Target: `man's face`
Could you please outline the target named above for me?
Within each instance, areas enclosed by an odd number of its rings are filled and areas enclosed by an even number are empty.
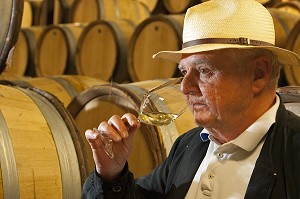
[[[182,92],[185,96],[194,117],[196,123],[207,128],[218,128],[219,126],[230,125],[236,116],[240,116],[247,113],[247,109],[252,98],[251,85],[251,81],[253,78],[251,64],[246,62],[244,57],[238,60],[234,60],[225,50],[194,54],[184,55],[179,65],[180,70],[184,76],[181,87]]]

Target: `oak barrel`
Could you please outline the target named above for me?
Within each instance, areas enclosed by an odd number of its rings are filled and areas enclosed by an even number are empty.
[[[35,55],[37,43],[39,39],[41,34],[46,27],[47,26],[32,26],[30,27],[25,28],[21,28],[21,31],[24,35],[26,39],[26,45],[28,48],[28,56],[27,61],[26,70],[24,75],[33,77],[37,76],[37,74],[34,59],[35,59]]]
[[[22,21],[23,10],[23,6],[24,6],[23,0],[3,0],[1,1],[0,2],[0,11],[1,15],[0,20],[0,27],[1,25],[0,32],[0,74],[4,70],[11,60],[13,51],[13,48],[17,40]]]
[[[293,29],[289,35],[287,42],[286,49],[290,50],[296,53],[300,56],[300,21],[298,21],[298,22]],[[293,86],[300,85],[300,70],[299,66],[284,66],[283,69],[285,77],[288,83],[288,85]]]
[[[266,7],[273,7],[279,3],[280,3],[284,0],[257,0],[257,1]]]
[[[89,88],[98,85],[107,84],[107,82],[102,80],[90,77],[75,75],[62,75],[43,77],[26,78],[15,76],[11,76],[2,74],[0,78],[0,84],[9,85],[13,85],[18,86],[24,88],[37,88],[48,92],[52,94],[58,98],[66,108],[72,100],[80,93]]]
[[[23,11],[22,20],[21,27],[28,27],[33,25],[33,10],[31,5],[29,1],[28,0],[24,0]]]
[[[132,34],[135,28],[135,24],[129,20],[100,20],[89,23],[84,29],[78,41],[78,50],[76,54],[76,65],[78,74],[98,78],[107,81],[112,81],[120,83],[129,81],[129,75],[127,69],[127,47]]]
[[[140,23],[142,21],[150,16],[150,12],[146,6],[140,2],[135,0],[90,0],[88,1],[84,0],[76,0],[73,4],[71,14],[71,22],[83,22],[87,23],[98,20],[124,19],[128,19],[132,21],[136,24]]]
[[[183,1],[173,0],[162,0],[164,5],[164,6],[169,13],[174,14],[185,13],[188,8],[200,3],[202,2],[199,0],[187,0]]]
[[[22,27],[19,32],[19,36],[15,46],[11,67],[5,72],[16,75],[36,76],[36,73],[34,65],[34,52],[36,47],[36,43],[39,37],[39,36],[44,28],[43,26],[33,26],[29,27]]]
[[[128,69],[130,77],[132,81],[142,81],[154,79],[165,78],[170,78],[176,76],[178,71],[177,68],[177,64],[172,62],[160,59],[153,59],[152,55],[162,50],[180,50],[182,43],[182,31],[183,25],[184,15],[155,15],[145,20],[140,24],[136,28],[129,43],[128,54]]]
[[[137,115],[143,94],[152,87],[158,86],[167,80],[150,80],[146,81],[126,84],[116,84],[97,86],[91,88],[81,93],[71,102],[67,108],[70,113],[74,118],[76,124],[80,131],[84,140],[84,133],[86,129],[90,129],[99,125],[101,121],[109,119],[113,114],[122,115],[128,112]],[[141,124],[141,127],[135,135],[132,152],[129,158],[129,167],[136,177],[144,175],[151,171],[165,159],[169,152],[171,145],[178,136],[187,130],[195,127],[193,117],[190,112],[187,111],[173,123],[164,127],[157,127]],[[94,170],[94,163],[91,150],[86,152],[90,171]],[[173,95],[180,96],[178,92],[174,90]],[[90,146],[86,140],[85,144],[87,149]]]
[[[75,23],[69,24],[51,25],[44,29],[39,38],[36,48],[34,61],[36,69],[37,76],[49,76],[54,75],[73,74],[77,74],[75,63],[75,56],[78,38],[79,38],[81,33],[85,26],[85,24]]]
[[[138,1],[145,5],[148,9],[151,14],[151,15],[158,14],[166,14],[167,12],[167,11],[164,6],[163,1],[159,0],[136,0]]]
[[[21,29],[19,33],[18,39],[16,43],[12,59],[11,67],[7,70],[5,71],[11,74],[20,75],[25,75],[27,69],[27,65],[29,58],[29,53],[30,55],[29,49],[29,45],[27,41],[25,33]]]
[[[0,142],[0,168],[0,198],[37,198],[41,199],[50,198],[56,199],[60,198],[79,199],[81,194],[81,188],[87,176],[84,146],[80,136],[78,138],[78,131],[72,118],[56,97],[48,93],[38,89],[24,89],[16,87],[0,85],[0,104],[1,108],[0,117],[1,127]]]
[[[296,15],[289,12],[284,11],[276,8],[268,8],[268,10],[270,13],[273,19],[275,31],[275,45],[279,47],[284,48],[286,47],[287,39],[290,33],[296,24],[300,19],[300,15]]]
[[[21,27],[25,27],[36,26],[52,24],[53,22],[53,0],[24,0],[24,9],[23,14],[22,23]]]
[[[300,15],[300,2],[297,0],[288,0],[290,1],[286,1],[280,2],[275,5],[274,4],[274,8],[278,8],[277,9],[285,11],[296,15]]]
[[[71,23],[71,9],[73,4],[75,0],[55,0],[54,3],[53,23],[54,24],[69,23]]]

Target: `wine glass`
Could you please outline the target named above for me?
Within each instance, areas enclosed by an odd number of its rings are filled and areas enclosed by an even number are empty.
[[[149,125],[160,126],[164,126],[169,124],[176,120],[178,117],[184,113],[188,106],[184,101],[184,97],[180,92],[180,84],[183,78],[182,77],[176,78],[168,81],[162,84],[147,91],[143,96],[139,110],[138,118],[137,118],[139,122],[144,123]],[[107,136],[96,128],[93,128],[93,131],[99,133],[102,143],[103,141],[105,151],[110,158],[114,158],[113,149],[113,143],[112,139]]]

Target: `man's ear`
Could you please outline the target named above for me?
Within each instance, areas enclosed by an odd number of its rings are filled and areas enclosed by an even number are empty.
[[[254,93],[258,93],[262,91],[267,85],[270,80],[271,76],[272,68],[271,59],[266,56],[260,56],[253,59],[254,73],[252,85],[252,89]]]

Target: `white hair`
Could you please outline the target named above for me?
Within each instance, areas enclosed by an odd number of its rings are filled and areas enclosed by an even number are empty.
[[[244,61],[246,62],[250,59],[252,59],[263,55],[268,57],[271,61],[272,69],[269,84],[268,82],[268,87],[276,89],[278,85],[278,83],[280,76],[280,72],[283,65],[278,59],[276,55],[269,50],[265,49],[257,48],[253,48],[255,49],[226,49],[226,53],[230,53],[230,54],[233,58],[233,59],[237,61],[239,66],[246,66],[243,64],[248,64],[246,63],[242,64],[240,63]]]

